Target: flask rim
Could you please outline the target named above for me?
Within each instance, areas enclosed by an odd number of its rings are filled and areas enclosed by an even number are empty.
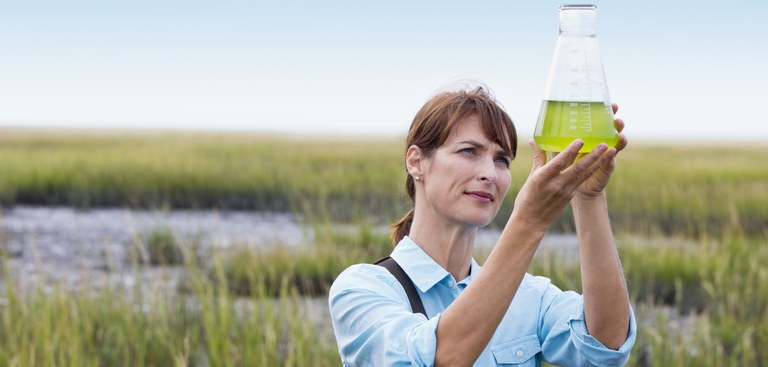
[[[596,10],[598,5],[594,4],[563,4],[565,5],[560,5],[558,9],[561,11],[568,10]]]

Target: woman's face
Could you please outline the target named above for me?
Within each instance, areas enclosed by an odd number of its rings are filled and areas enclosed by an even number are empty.
[[[435,151],[433,155],[425,160],[426,168],[423,178],[426,203],[438,214],[449,220],[480,227],[488,225],[496,215],[511,183],[510,167],[511,157],[496,143],[488,139],[483,133],[479,117],[473,114],[457,124],[443,145]]]

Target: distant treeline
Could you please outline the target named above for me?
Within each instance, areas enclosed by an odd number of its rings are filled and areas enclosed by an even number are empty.
[[[405,170],[402,162],[404,147],[402,139],[392,138],[317,137],[247,133],[17,130],[9,129],[0,132],[0,204],[6,207],[16,205],[60,205],[84,208],[111,206],[142,208],[208,208],[269,211],[290,211],[336,221],[374,220],[388,223],[402,215],[409,205],[403,189]],[[619,167],[608,189],[611,217],[617,230],[636,230],[697,235],[737,227],[748,233],[763,233],[768,224],[768,144],[705,143],[633,142],[619,157]],[[529,149],[523,144],[512,168],[513,185],[493,226],[502,226],[512,209],[514,196],[530,171],[531,159]],[[553,226],[552,230],[568,232],[572,227],[572,217],[567,211]]]

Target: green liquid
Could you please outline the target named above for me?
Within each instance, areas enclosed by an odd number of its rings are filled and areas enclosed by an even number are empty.
[[[543,100],[534,136],[535,143],[544,151],[561,152],[578,137],[584,141],[584,145],[579,152],[584,153],[589,152],[601,143],[605,143],[612,147],[618,143],[618,133],[614,125],[614,117],[611,106],[607,106],[601,102],[583,102],[553,101]]]

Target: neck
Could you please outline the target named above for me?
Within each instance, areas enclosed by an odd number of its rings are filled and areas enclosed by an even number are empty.
[[[462,280],[469,275],[474,242],[477,232],[477,227],[454,222],[453,223],[442,220],[436,220],[437,216],[428,216],[420,215],[417,209],[410,231],[409,236],[416,243],[436,262],[445,269],[458,281]]]

